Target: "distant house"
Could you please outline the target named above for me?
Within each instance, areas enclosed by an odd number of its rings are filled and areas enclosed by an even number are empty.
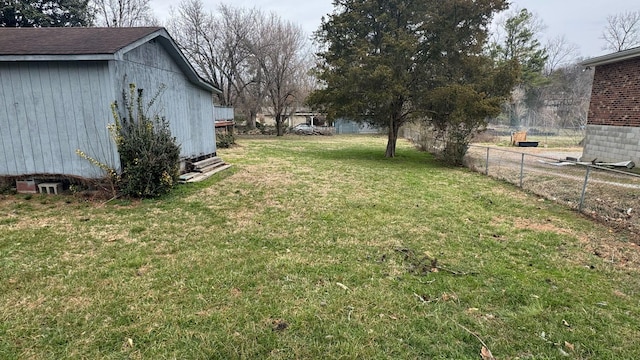
[[[311,111],[307,109],[301,109],[290,114],[284,116],[283,123],[285,127],[293,127],[300,124],[318,125],[318,119],[323,119],[322,121],[324,124],[324,115],[320,113]],[[260,122],[265,125],[276,126],[275,117],[273,113],[273,109],[270,107],[265,107],[260,112],[257,117],[258,122]]]
[[[582,160],[587,161],[619,162],[632,160],[636,164],[640,163],[640,47],[623,51],[586,60],[580,64],[595,70],[587,124],[584,150]]]
[[[118,154],[107,127],[113,121],[110,106],[116,100],[120,101],[123,91],[131,83],[144,90],[149,101],[162,84],[166,86],[156,103],[158,111],[167,118],[173,135],[181,146],[182,159],[202,158],[215,155],[216,149],[212,94],[221,91],[199,77],[165,29],[158,27],[141,28],[0,28],[0,176],[64,175],[85,178],[101,177],[101,170],[76,154],[76,149],[117,169],[121,166]]]

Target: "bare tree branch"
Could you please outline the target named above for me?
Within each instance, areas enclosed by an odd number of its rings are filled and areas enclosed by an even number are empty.
[[[607,43],[603,46],[603,50],[620,51],[626,50],[640,45],[640,11],[628,11],[623,13],[607,16],[607,23],[604,30],[603,29],[602,38]]]
[[[282,127],[284,119],[291,115],[304,99],[302,97],[303,79],[308,71],[304,58],[306,48],[304,34],[300,26],[281,19],[278,15],[272,13],[261,21],[258,25],[263,35],[260,62],[264,72],[269,101],[275,118],[278,135],[282,135]]]
[[[558,68],[568,64],[574,60],[578,55],[578,48],[577,44],[569,43],[564,34],[548,41],[545,48],[548,56],[545,68],[545,76],[549,76],[551,74]]]
[[[308,93],[301,90],[308,79],[307,70],[311,67],[305,60],[305,38],[300,27],[284,21],[275,14],[266,14],[256,9],[237,8],[227,5],[220,5],[215,14],[205,12],[202,0],[185,0],[180,4],[177,14],[169,24],[170,31],[183,51],[203,77],[222,90],[222,94],[218,96],[218,102],[224,105],[233,106],[246,117],[249,127],[255,127],[257,115],[267,101],[276,118],[276,122],[280,131],[283,119],[290,115]]]
[[[96,23],[98,26],[115,27],[155,26],[159,23],[150,6],[150,0],[94,0],[93,6],[96,13]]]

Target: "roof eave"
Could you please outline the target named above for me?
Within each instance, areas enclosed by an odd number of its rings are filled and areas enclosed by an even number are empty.
[[[78,55],[68,54],[63,55],[0,55],[0,62],[34,61],[99,61],[112,60],[115,58],[113,54],[82,54]]]
[[[14,62],[25,61],[29,62],[42,61],[98,61],[121,60],[124,58],[124,54],[140,46],[145,43],[155,39],[160,42],[161,46],[165,49],[190,81],[195,85],[212,93],[222,93],[222,90],[218,88],[201,77],[181,51],[175,42],[164,28],[156,28],[158,29],[122,47],[113,53],[103,54],[52,54],[48,55],[44,54],[32,55],[25,54],[17,55],[0,55],[0,62]]]
[[[604,65],[623,61],[635,58],[640,57],[640,47],[634,48],[618,52],[597,57],[585,60],[579,64],[584,67],[588,67]]]

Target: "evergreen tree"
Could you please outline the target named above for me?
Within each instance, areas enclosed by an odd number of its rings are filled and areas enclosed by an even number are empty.
[[[310,104],[325,106],[330,117],[344,117],[387,129],[389,137],[385,156],[394,157],[399,127],[411,120],[438,119],[444,129],[452,114],[433,101],[427,101],[434,91],[443,94],[447,88],[460,100],[457,104],[477,105],[476,101],[495,96],[485,91],[494,86],[479,86],[473,82],[481,78],[485,84],[496,70],[482,53],[487,36],[487,28],[494,13],[507,7],[507,2],[503,0],[334,0],[335,12],[322,22],[321,28],[316,34],[316,40],[326,49],[319,54],[321,61],[317,75],[325,87],[310,96]],[[461,98],[471,96],[469,103]],[[447,96],[440,96],[441,101],[446,101]],[[465,120],[465,115],[455,121]]]
[[[536,37],[541,25],[533,14],[526,9],[522,9],[506,19],[503,25],[504,36],[491,44],[490,51],[495,60],[499,62],[515,61],[519,66],[517,85],[524,96],[524,102],[530,108],[536,108],[539,104],[539,93],[536,89],[545,82],[544,70],[548,57],[547,51]],[[516,127],[520,125],[520,120],[517,114],[517,99],[512,99],[509,108],[511,126]]]
[[[415,0],[403,1],[353,0],[337,1],[333,2],[337,11],[322,23],[321,28],[316,34],[316,39],[328,49],[319,55],[323,61],[317,76],[327,87],[312,94],[310,98],[311,103],[326,105],[330,118],[345,117],[388,129],[388,141],[386,157],[394,157],[399,126],[408,121],[415,112],[411,101],[419,92],[421,85],[418,80],[420,71],[415,58],[418,53],[421,40],[420,31],[422,21],[425,17],[427,5]]]
[[[522,9],[510,17],[505,21],[504,26],[505,35],[501,41],[493,44],[493,54],[496,59],[500,61],[517,60],[521,67],[520,83],[533,84],[542,80],[545,63],[548,57],[547,52],[536,36],[538,29],[541,25],[537,24],[535,16],[526,9]]]
[[[92,22],[92,15],[89,6],[89,0],[4,0],[0,0],[0,26],[5,27],[60,27],[83,26],[90,26]]]
[[[484,51],[488,34],[487,28],[496,5],[489,2],[454,0],[440,3],[430,8],[436,11],[437,16],[432,16],[431,36],[433,41],[427,43],[420,60],[429,65],[430,70],[427,93],[421,99],[420,106],[428,111],[429,121],[443,145],[440,155],[446,162],[456,165],[460,165],[474,135],[486,126],[487,118],[498,115],[501,110],[501,105],[507,98],[516,80],[518,66],[513,60],[497,63]]]

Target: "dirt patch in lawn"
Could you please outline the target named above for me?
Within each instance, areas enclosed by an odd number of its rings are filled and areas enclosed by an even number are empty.
[[[609,264],[617,268],[632,269],[636,271],[640,271],[640,246],[633,242],[623,242],[618,238],[613,230],[609,230],[608,234],[599,233],[581,232],[561,227],[555,224],[553,219],[550,219],[546,222],[539,222],[529,219],[517,219],[514,223],[515,229],[527,229],[535,231],[555,233],[564,236],[569,236],[577,239],[584,248],[585,251],[578,256],[573,258],[577,262],[584,263],[588,262],[588,258],[592,255],[598,256],[604,260]]]
[[[553,223],[553,219],[548,219],[547,222],[537,222],[533,220],[529,219],[520,218],[515,220],[514,224],[517,229],[527,229],[536,231],[541,232],[549,232],[556,233],[562,235],[575,237],[584,242],[588,238],[583,234],[579,234],[572,231],[568,229],[562,228],[558,226]]]

